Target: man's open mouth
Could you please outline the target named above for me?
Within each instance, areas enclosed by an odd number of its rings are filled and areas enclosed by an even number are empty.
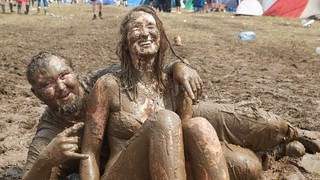
[[[71,94],[70,90],[69,92],[64,93],[59,96],[58,99],[63,100],[63,101],[68,100],[68,99],[71,95]]]

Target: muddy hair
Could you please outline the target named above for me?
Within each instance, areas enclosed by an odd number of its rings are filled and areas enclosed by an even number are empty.
[[[46,66],[49,62],[48,59],[53,56],[55,56],[59,58],[64,59],[67,65],[71,67],[72,71],[73,69],[73,65],[71,59],[67,58],[60,54],[48,51],[42,51],[36,55],[32,57],[31,61],[28,65],[27,67],[26,74],[28,82],[32,85],[34,85],[34,74],[38,72],[44,73],[46,72],[42,72],[42,68]]]
[[[131,20],[133,13],[141,11],[152,15],[156,22],[156,26],[160,33],[160,45],[159,49],[155,58],[155,62],[153,67],[153,71],[156,79],[159,83],[159,89],[164,91],[165,86],[163,69],[165,58],[165,54],[167,50],[170,45],[162,23],[155,10],[147,6],[140,6],[132,9],[124,18],[121,23],[120,28],[120,40],[118,43],[116,52],[120,60],[121,64],[121,68],[120,79],[124,88],[125,88],[131,91],[136,92],[136,86],[139,80],[136,75],[137,73],[132,62],[129,50],[129,44],[127,39],[127,35],[129,30],[128,28],[128,24]]]

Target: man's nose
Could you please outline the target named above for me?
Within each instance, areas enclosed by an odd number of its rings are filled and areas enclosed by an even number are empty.
[[[61,90],[65,89],[66,86],[63,80],[58,79],[57,82],[56,88],[59,90]]]

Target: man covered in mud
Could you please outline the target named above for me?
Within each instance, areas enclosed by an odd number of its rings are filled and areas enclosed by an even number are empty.
[[[58,55],[47,53],[41,53],[34,57],[38,62],[31,63],[28,68],[28,79],[36,96],[48,106],[39,123],[36,134],[29,149],[24,179],[39,179],[40,176],[46,179],[49,177],[65,176],[75,171],[71,171],[70,167],[77,169],[79,161],[72,165],[69,160],[89,158],[86,154],[78,154],[79,140],[77,132],[84,124],[75,124],[84,120],[83,105],[86,96],[91,89],[96,79],[107,72],[115,72],[118,68],[111,67],[107,70],[99,71],[95,74],[90,74],[83,80],[78,81],[73,71],[71,61]],[[221,141],[235,144],[252,149],[256,151],[264,151],[280,144],[287,144],[298,137],[298,140],[308,145],[307,150],[314,152],[319,151],[319,146],[315,143],[317,139],[308,138],[301,133],[297,133],[297,130],[284,121],[281,120],[275,115],[253,107],[248,106],[215,104],[211,102],[201,102],[193,107],[194,115],[206,117],[215,128]],[[261,168],[261,164],[258,159],[252,151],[236,146],[228,144],[224,149],[224,153],[226,157],[229,168],[231,179],[239,179],[239,177],[249,177],[243,179],[253,179],[257,177]],[[183,78],[177,81],[190,84],[185,88],[190,93],[198,94],[197,91],[202,82],[197,79],[188,81],[189,78]],[[183,69],[188,68],[182,63],[176,63],[172,68],[173,76],[179,76],[177,72],[188,74]],[[239,161],[233,152],[242,152],[249,161]],[[241,163],[238,166],[231,163]],[[100,154],[105,154],[103,149]],[[241,169],[233,169],[239,166]],[[70,171],[61,171],[68,169]]]

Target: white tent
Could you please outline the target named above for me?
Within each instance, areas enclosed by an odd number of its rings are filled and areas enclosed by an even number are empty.
[[[244,15],[261,16],[263,14],[263,10],[261,4],[256,0],[243,0],[238,6],[236,12],[236,14],[240,15]]]

